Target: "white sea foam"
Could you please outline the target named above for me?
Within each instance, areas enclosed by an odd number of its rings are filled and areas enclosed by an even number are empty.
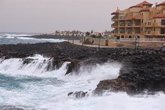
[[[52,59],[47,57],[44,57],[41,55],[36,54],[36,55],[25,58],[28,59],[32,60],[31,59],[33,60],[30,63],[26,64],[24,64],[24,60],[26,59],[17,58],[7,59],[6,60],[0,59],[0,73],[5,73],[5,74],[14,76],[17,75],[23,75],[32,76],[43,77],[41,76],[49,77],[54,75],[55,73],[59,73],[59,74],[66,72],[66,65],[70,62],[65,62],[59,70],[49,71],[46,70],[47,66],[52,62]],[[53,72],[54,74],[52,74]]]
[[[47,62],[51,62],[51,58],[44,57],[40,55],[35,55],[27,58],[34,59],[31,63],[23,66],[23,59],[9,59],[5,60],[1,59],[0,62],[0,73],[4,78],[2,79],[0,75],[0,105],[14,105],[29,106],[38,110],[164,110],[165,108],[164,101],[165,103],[165,96],[162,92],[155,95],[147,95],[129,96],[125,93],[108,93],[101,96],[92,96],[91,94],[100,80],[109,79],[113,79],[118,77],[121,66],[119,63],[112,63],[108,62],[104,64],[99,64],[88,66],[81,67],[80,71],[77,73],[71,73],[74,75],[69,75],[65,76],[65,72],[67,71],[67,65],[69,62],[64,63],[62,67],[58,70],[46,71]],[[67,96],[68,93],[74,91],[87,91],[91,96],[81,99],[77,99]],[[1,85],[5,84],[5,86]]]
[[[0,40],[3,39],[2,41],[4,42],[0,42],[0,44],[16,44],[21,43],[25,44],[29,43],[32,44],[37,43],[52,42],[50,43],[63,42],[67,40],[61,39],[56,39],[42,38],[36,38],[30,37],[33,35],[23,34],[1,34],[0,36]]]
[[[63,42],[67,40],[62,39],[49,39],[41,38],[37,39],[37,38],[23,37],[17,37],[17,39],[26,40],[34,40],[40,42],[53,42],[51,43],[56,42]]]

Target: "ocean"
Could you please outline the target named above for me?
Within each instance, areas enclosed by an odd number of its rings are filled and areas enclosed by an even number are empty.
[[[4,108],[13,107],[23,108],[25,110],[165,110],[165,94],[160,92],[154,95],[140,95],[130,96],[123,92],[113,93],[115,92],[106,92],[101,96],[93,95],[93,91],[101,80],[110,79],[114,79],[119,76],[119,72],[122,66],[123,65],[119,63],[109,62],[102,64],[89,65],[89,67],[85,66],[84,68],[83,65],[77,73],[73,73],[69,75],[65,75],[67,68],[67,64],[71,62],[66,62],[58,69],[51,70],[47,70],[47,67],[51,65],[48,64],[52,64],[52,59],[38,54],[36,54],[23,59],[19,58],[15,58],[7,59],[0,58],[0,109]],[[36,41],[32,43],[38,43],[40,41],[29,38],[25,39],[21,39],[17,36],[13,38],[4,38],[4,36],[0,38],[0,44],[9,44],[26,43],[30,43],[30,41]],[[68,92],[74,92],[77,91],[83,91],[88,92],[89,96],[84,98],[80,98],[78,99],[73,96],[68,96]],[[24,59],[32,59],[31,63],[24,63]],[[47,39],[42,41],[47,42]],[[56,41],[59,42],[59,40]]]
[[[0,45],[5,44],[28,44],[43,43],[48,42],[52,43],[59,42],[63,42],[66,40],[60,39],[61,40],[57,39],[48,39],[50,38],[46,39],[47,38],[43,39],[44,38],[39,39],[30,37],[31,36],[34,34],[0,34]]]

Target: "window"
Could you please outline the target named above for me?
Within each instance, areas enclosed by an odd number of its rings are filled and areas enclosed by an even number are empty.
[[[129,36],[129,38],[132,38],[132,36]]]
[[[161,34],[165,34],[165,28],[161,28]]]
[[[161,20],[161,25],[165,25],[165,20]]]

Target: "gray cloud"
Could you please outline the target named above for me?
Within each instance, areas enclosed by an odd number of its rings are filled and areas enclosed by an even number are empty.
[[[71,30],[76,29],[80,30],[85,31],[93,29],[93,30],[98,31],[110,30],[111,28],[111,17],[110,13],[116,9],[116,1],[114,0],[0,0],[0,31],[3,32],[52,32],[55,30]],[[119,5],[121,9],[123,9],[129,6],[133,5],[137,3],[142,2],[142,0],[119,0]],[[154,0],[148,0],[148,1],[153,3],[157,1]],[[160,0],[157,2],[161,2],[164,0]]]

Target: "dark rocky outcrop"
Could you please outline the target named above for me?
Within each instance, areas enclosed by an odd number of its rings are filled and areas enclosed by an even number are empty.
[[[165,58],[163,53],[162,55],[147,53],[149,54],[141,55],[136,55],[133,57],[129,57],[124,59],[123,61],[125,65],[123,67],[120,72],[120,76],[116,79],[112,80],[105,80],[100,82],[97,86],[95,93],[100,93],[106,90],[115,91],[125,91],[130,94],[142,93],[145,92],[156,92],[161,91],[165,92]]]
[[[0,48],[0,57],[5,57],[6,59],[11,58],[25,58],[32,55],[37,54],[41,54],[45,56],[51,57],[53,59],[53,63],[49,63],[48,70],[51,70],[56,68],[60,68],[63,63],[67,61],[72,63],[68,64],[68,69],[66,73],[66,74],[70,74],[71,72],[78,71],[81,66],[92,65],[99,63],[99,64],[104,63],[110,60],[111,61],[119,62],[123,64],[123,66],[121,69],[119,77],[117,79],[101,81],[100,82],[94,92],[96,93],[100,93],[105,90],[118,91],[125,91],[128,93],[141,93],[145,91],[154,91],[152,92],[161,91],[165,91],[165,51],[162,49],[137,49],[137,50],[126,48],[99,48],[101,49],[75,45],[65,42],[61,43],[49,43],[29,44],[7,45],[1,45]],[[31,61],[30,59],[24,61],[25,65]]]
[[[73,60],[75,61],[71,61],[71,63],[67,65],[67,70],[66,75],[72,72],[77,72],[79,70],[80,66],[80,62],[77,60]]]
[[[73,72],[78,73],[80,69],[80,67],[83,67],[81,66],[85,67],[89,67],[91,65],[102,64],[108,61],[110,61],[110,60],[105,59],[107,58],[88,58],[87,60],[83,59],[85,60],[72,60],[71,63],[70,62],[67,66],[68,68],[66,74],[66,75]],[[114,61],[112,60],[111,60],[112,63]]]
[[[34,59],[27,58],[25,59],[23,59],[23,64],[26,65],[32,62],[33,60]]]
[[[88,96],[88,92],[78,91],[74,92],[70,92],[69,91],[68,96],[73,96],[75,98],[83,98]]]

